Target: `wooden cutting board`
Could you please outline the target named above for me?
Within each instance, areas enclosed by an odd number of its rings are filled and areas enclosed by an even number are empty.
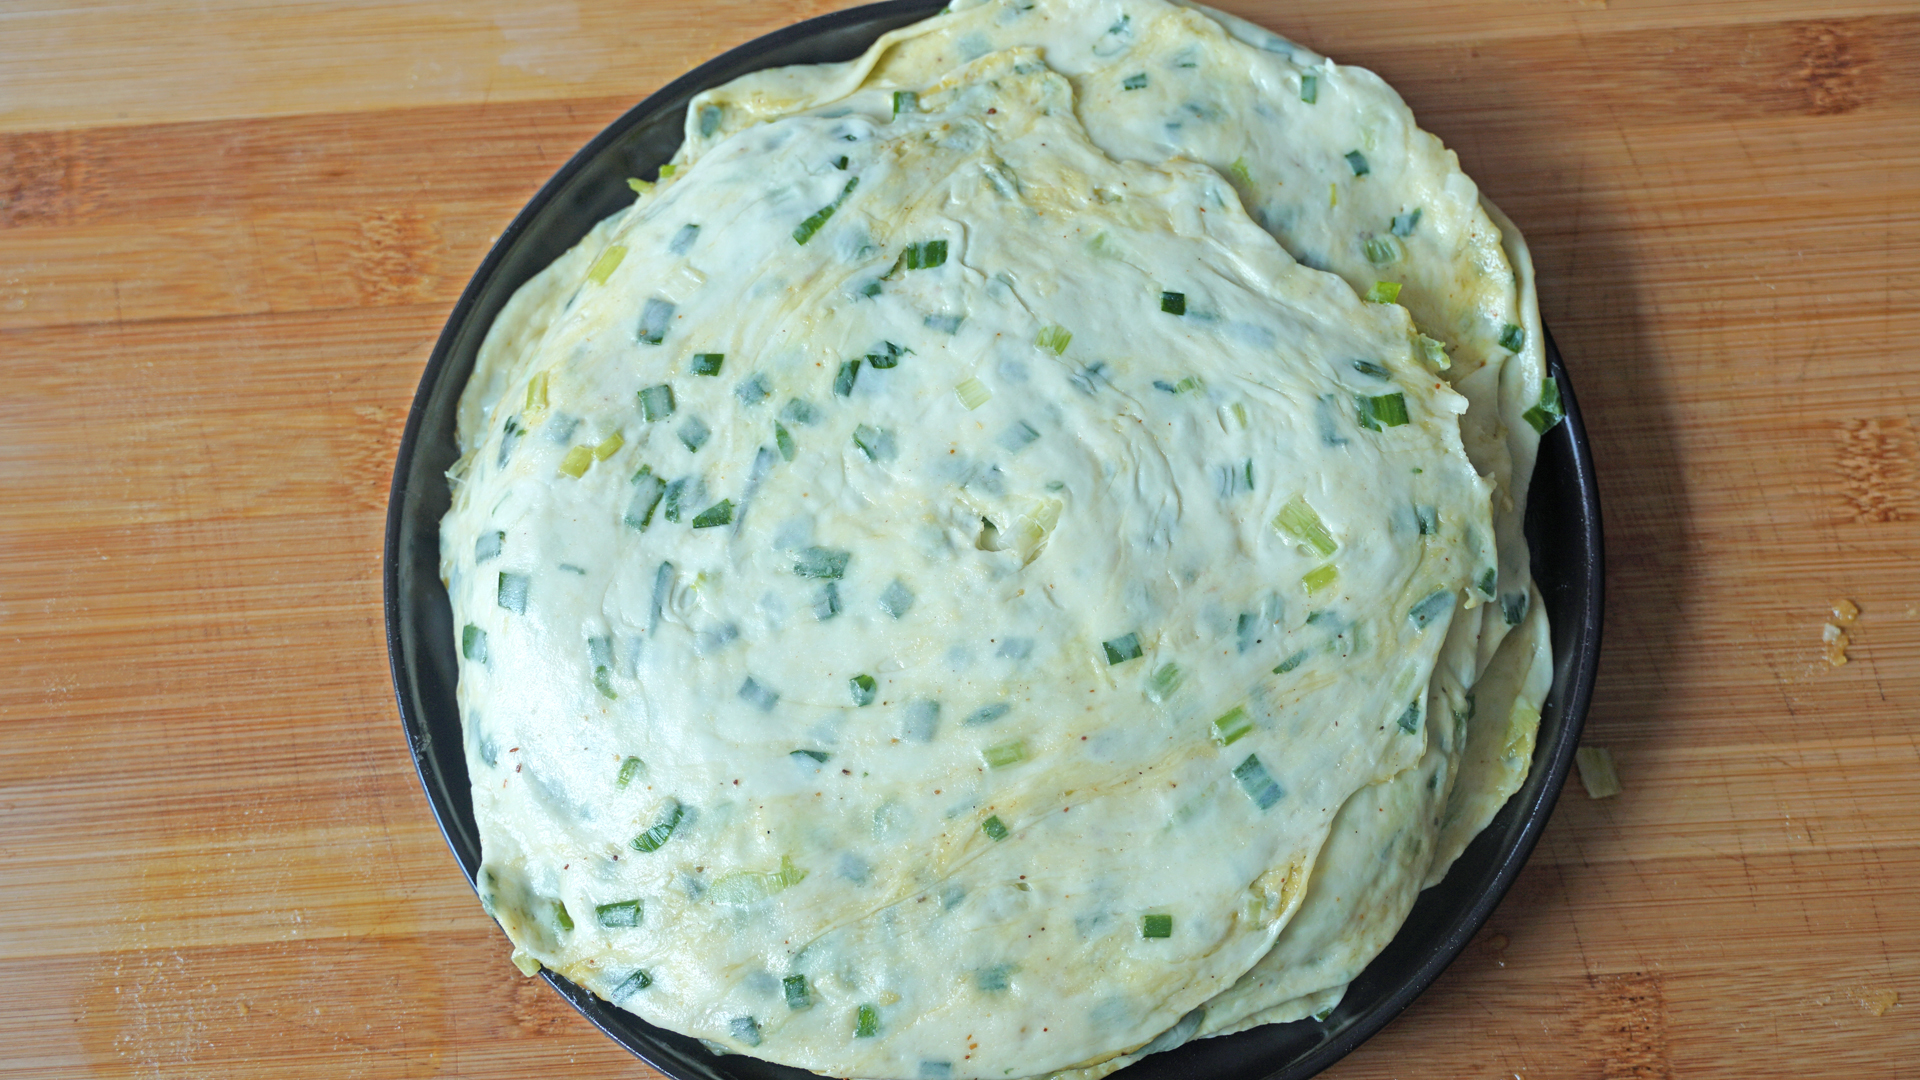
[[[664,0],[645,4],[425,0],[402,4],[153,0],[138,4],[0,9],[0,936],[0,1075],[30,1077],[483,1077],[651,1075],[535,982],[520,978],[440,839],[410,767],[388,680],[379,592],[383,510],[401,423],[432,341],[491,240],[548,175],[628,106],[703,58],[839,3]],[[1546,312],[1585,410],[1604,492],[1610,574],[1605,657],[1586,743],[1612,748],[1626,791],[1600,802],[1571,787],[1517,887],[1461,959],[1404,1016],[1327,1075],[1344,1078],[1894,1077],[1920,1075],[1920,132],[1920,10],[1914,4],[1609,0],[1230,0],[1224,6],[1388,78],[1532,239]],[[1845,667],[1822,660],[1821,629],[1837,596],[1861,606]]]

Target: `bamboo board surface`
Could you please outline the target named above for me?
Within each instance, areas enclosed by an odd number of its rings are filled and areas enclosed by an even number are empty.
[[[440,325],[492,239],[547,176],[633,102],[710,55],[837,4],[830,0],[365,4],[146,1],[0,9],[0,732],[0,1077],[396,1077],[652,1076],[535,981],[520,979],[439,836],[410,766],[388,683],[380,602],[382,518],[407,405]],[[1615,0],[1230,0],[1225,7],[1389,79],[1532,240],[1542,300],[1586,413],[1603,490],[1609,569],[1606,651],[1586,742],[1615,752],[1626,793],[1598,802],[1572,784],[1513,893],[1437,985],[1329,1077],[1892,1077],[1920,1069],[1920,188],[1920,7],[1910,4]],[[1836,596],[1863,609],[1844,668],[1821,661],[1821,627]]]

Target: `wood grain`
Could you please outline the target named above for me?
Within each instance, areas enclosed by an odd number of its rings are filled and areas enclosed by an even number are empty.
[[[0,717],[9,754],[0,792],[0,1077],[482,1077],[651,1075],[536,983],[520,979],[441,842],[409,765],[386,675],[379,592],[382,513],[399,430],[427,353],[463,283],[514,212],[575,149],[650,90],[725,47],[838,5],[831,0],[689,3],[151,3],[0,10]],[[1586,742],[1613,749],[1626,792],[1601,803],[1569,790],[1518,885],[1468,951],[1416,1005],[1328,1076],[1586,1078],[1907,1076],[1920,1054],[1920,363],[1920,11],[1913,3],[1313,0],[1239,0],[1228,8],[1386,75],[1533,241],[1542,299],[1585,409],[1605,498],[1610,585],[1606,653]],[[1862,607],[1846,667],[1819,659],[1828,601],[1846,595]]]

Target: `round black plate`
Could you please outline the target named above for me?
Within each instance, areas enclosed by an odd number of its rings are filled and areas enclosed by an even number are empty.
[[[410,411],[396,466],[387,521],[384,586],[388,647],[399,707],[414,762],[444,836],[471,884],[482,860],[455,698],[457,659],[449,601],[439,577],[438,524],[451,503],[445,472],[456,461],[455,408],[485,333],[504,304],[523,283],[580,240],[592,225],[631,202],[625,178],[650,175],[679,148],[687,103],[700,91],[764,67],[854,59],[882,34],[935,13],[944,0],[894,0],[810,19],[737,48],[672,82],[602,132],[554,176],[503,233],[462,295],[433,351]],[[1455,958],[1501,900],[1538,840],[1570,765],[1593,688],[1600,643],[1603,583],[1599,502],[1589,451],[1574,394],[1549,336],[1547,358],[1561,386],[1567,419],[1543,437],[1526,516],[1535,576],[1551,620],[1555,671],[1528,780],[1436,886],[1423,894],[1392,943],[1358,977],[1332,1015],[1197,1042],[1143,1060],[1118,1075],[1128,1079],[1301,1080],[1339,1059],[1397,1015]],[[547,971],[543,977],[582,1014],[621,1045],[676,1080],[800,1080],[814,1074],[741,1056],[715,1057],[693,1039],[656,1028]]]

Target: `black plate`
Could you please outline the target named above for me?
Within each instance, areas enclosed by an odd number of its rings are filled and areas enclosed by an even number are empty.
[[[455,408],[488,327],[519,286],[575,244],[598,221],[632,202],[625,178],[650,175],[679,148],[687,102],[700,91],[764,67],[854,59],[881,34],[935,13],[944,0],[895,0],[810,19],[737,48],[672,82],[606,129],[560,170],[503,233],[459,300],[431,356],[408,417],[389,499],[384,580],[388,646],[399,707],[416,767],[441,830],[471,884],[482,859],[455,698],[457,659],[449,601],[439,577],[438,524],[451,502],[445,471],[456,461]],[[1305,1020],[1197,1042],[1146,1059],[1117,1075],[1133,1080],[1204,1077],[1213,1080],[1298,1080],[1318,1072],[1346,1054],[1403,1010],[1454,959],[1499,903],[1536,843],[1568,772],[1593,688],[1600,643],[1603,583],[1599,503],[1589,450],[1572,388],[1549,335],[1547,359],[1560,384],[1567,416],[1542,439],[1526,523],[1537,581],[1550,616],[1555,667],[1529,778],[1438,884],[1423,894],[1394,940],[1352,984],[1343,1001],[1325,1022]],[[656,1028],[547,971],[545,979],[598,1028],[638,1056],[676,1080],[799,1080],[814,1074],[745,1057],[715,1057],[692,1039]]]

